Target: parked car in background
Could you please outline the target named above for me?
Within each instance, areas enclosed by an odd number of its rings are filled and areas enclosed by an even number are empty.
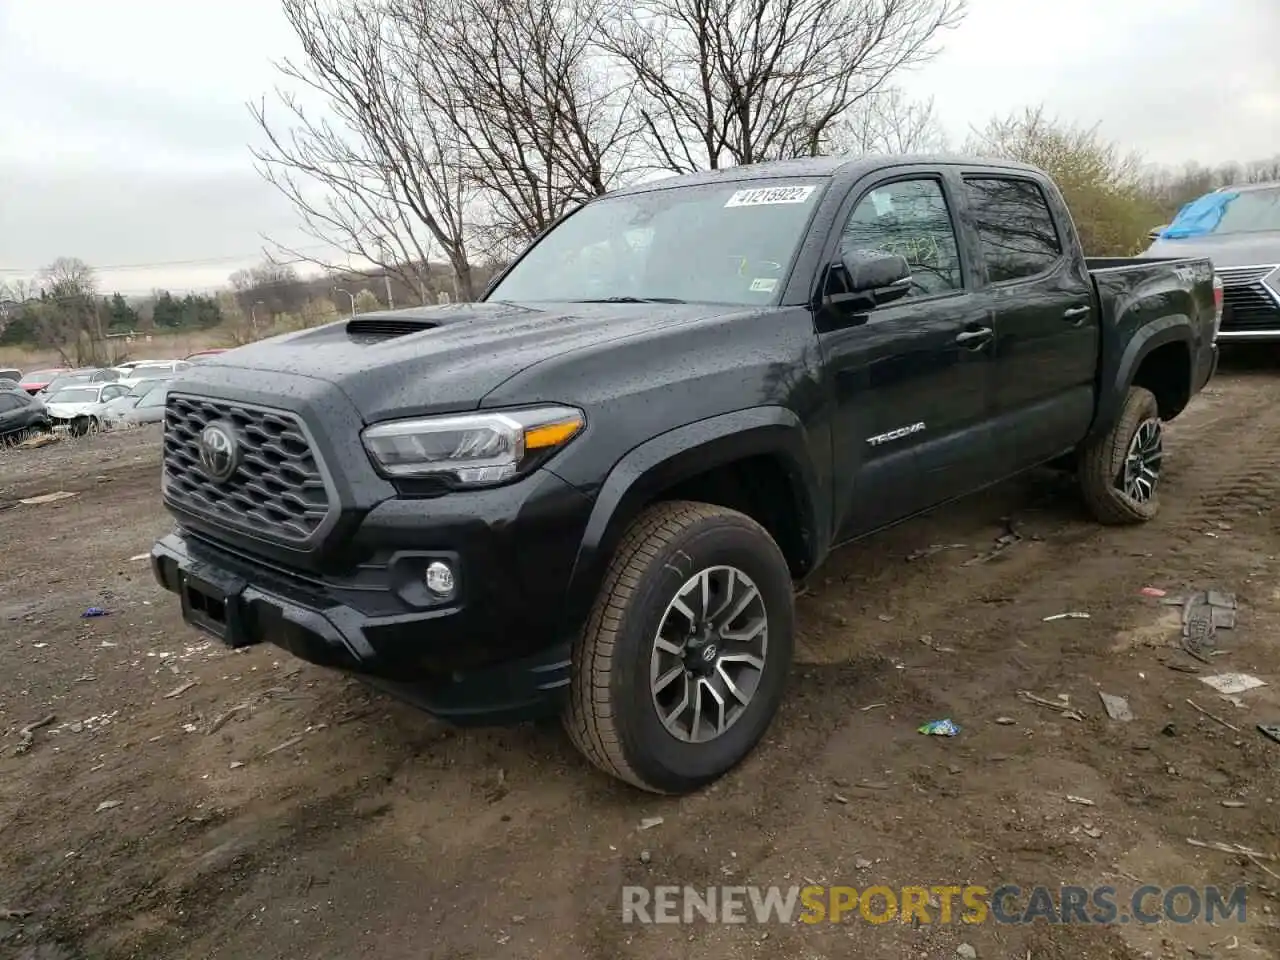
[[[0,390],[4,390],[21,389],[19,380],[8,377],[0,377]]]
[[[191,366],[190,362],[183,360],[171,361],[142,361],[133,366],[118,382],[130,387],[139,382],[149,379],[168,379]]]
[[[103,383],[85,383],[65,387],[50,395],[46,402],[49,417],[54,427],[69,427],[73,433],[80,434],[102,427],[102,412],[106,403],[126,394],[129,389],[116,383]]]
[[[105,426],[112,426],[121,422],[126,412],[133,407],[148,393],[156,387],[169,382],[169,378],[141,380],[135,383],[126,394],[109,401],[103,404],[102,419]]]
[[[10,381],[21,382],[22,378],[22,372],[15,368],[0,368],[0,381]]]
[[[70,372],[70,368],[52,368],[32,371],[22,376],[19,382],[22,389],[33,395],[43,390],[58,377]]]
[[[1187,204],[1141,256],[1145,258],[1209,257],[1217,275],[1223,286],[1224,311],[1219,338],[1224,342],[1280,340],[1280,182],[1224,187]]]
[[[165,407],[169,386],[169,382],[164,382],[150,390],[132,406],[124,410],[114,425],[129,427],[163,422],[165,415]]]
[[[119,379],[119,374],[112,368],[82,368],[68,371],[56,377],[38,392],[47,399],[55,393],[69,387],[73,386],[114,382]]]
[[[50,427],[50,421],[43,403],[20,387],[0,389],[0,442],[11,442],[22,439],[36,431],[47,431]]]

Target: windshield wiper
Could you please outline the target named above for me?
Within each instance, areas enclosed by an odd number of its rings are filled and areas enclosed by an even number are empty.
[[[687,302],[679,298],[665,297],[654,297],[642,298],[631,296],[615,296],[607,298],[575,300],[569,302],[588,303],[649,303],[682,304]]]

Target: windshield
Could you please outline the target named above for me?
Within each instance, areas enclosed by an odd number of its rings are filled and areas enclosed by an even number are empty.
[[[92,374],[80,374],[76,375],[65,375],[59,376],[52,381],[46,389],[51,393],[70,385],[89,382],[91,378]]]
[[[65,403],[84,403],[97,402],[100,392],[98,388],[72,388],[60,390],[52,394],[48,402],[52,404]]]
[[[155,378],[141,381],[137,383],[129,390],[127,395],[133,397],[141,397],[156,387],[157,384],[164,382],[162,378]]]
[[[753,305],[773,304],[826,181],[814,177],[676,187],[602,199],[588,204],[551,231],[517,263],[486,299],[511,302],[645,300]]]
[[[1280,186],[1272,188],[1248,190],[1238,192],[1222,191],[1203,196],[1183,207],[1169,226],[1162,232],[1162,236],[1174,239],[1211,235],[1222,235],[1271,231],[1280,231]]]

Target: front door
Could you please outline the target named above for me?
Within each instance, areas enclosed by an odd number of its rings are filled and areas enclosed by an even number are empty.
[[[1069,246],[1070,232],[1057,226],[1067,215],[1064,208],[1056,218],[1043,188],[1031,178],[985,175],[964,177],[965,200],[976,236],[995,321],[996,353],[995,420],[1001,442],[1000,456],[1006,473],[1015,473],[1065,452],[1086,434],[1094,414],[1095,378],[1099,354],[1100,318],[1094,315],[1092,282],[1079,251]]]
[[[973,289],[961,260],[947,184],[939,175],[921,172],[857,188],[842,212],[839,245],[831,245],[832,260],[838,261],[841,249],[876,249],[904,255],[913,269],[909,295],[859,315],[837,316],[838,307],[826,307],[819,315],[819,333],[833,405],[832,437],[838,540],[847,540],[998,480],[989,453],[994,334],[987,299]],[[832,268],[827,282],[839,284],[844,271]]]

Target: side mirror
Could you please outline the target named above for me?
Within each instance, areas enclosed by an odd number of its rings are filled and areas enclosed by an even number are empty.
[[[1154,228],[1149,231],[1147,235],[1148,239],[1153,242],[1159,239],[1161,234],[1168,227],[1168,223]]]
[[[906,295],[910,291],[911,269],[906,259],[900,255],[874,250],[849,250],[842,253],[840,264],[846,276],[848,293],[830,296],[829,302],[835,304],[851,304],[866,309],[892,302]]]

